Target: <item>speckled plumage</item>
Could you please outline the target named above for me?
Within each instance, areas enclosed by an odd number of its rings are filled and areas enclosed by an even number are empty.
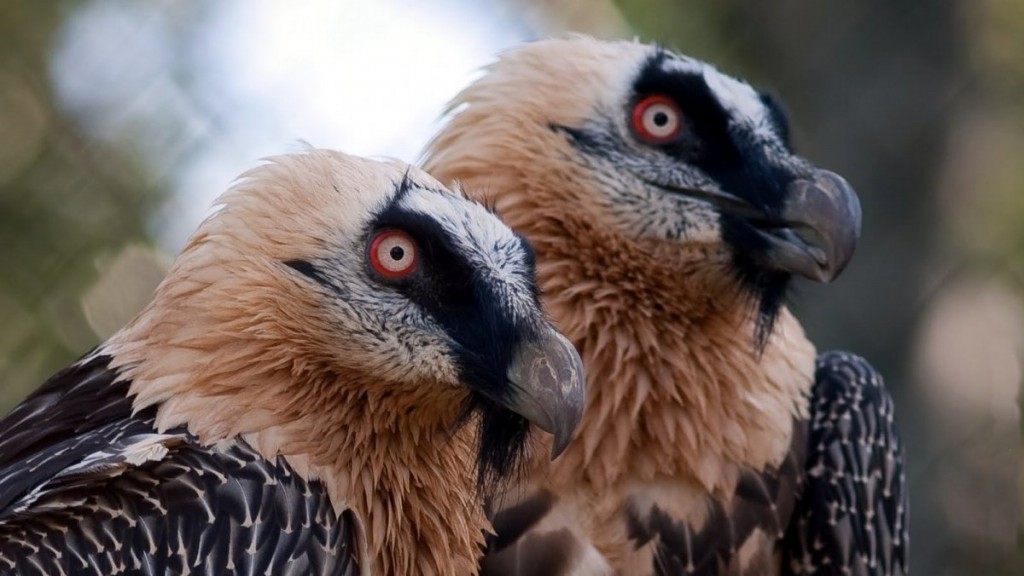
[[[848,185],[790,152],[784,114],[773,99],[699,61],[639,42],[606,42],[576,37],[538,42],[509,51],[450,103],[450,116],[425,153],[424,168],[443,182],[461,182],[493,206],[502,218],[534,244],[545,307],[581,352],[588,374],[587,406],[577,439],[558,461],[534,463],[526,480],[493,504],[496,533],[482,562],[485,574],[714,574],[751,575],[788,573],[796,550],[786,534],[800,529],[794,518],[821,519],[821,511],[839,503],[809,466],[821,451],[834,452],[833,435],[817,425],[822,415],[838,408],[833,391],[859,389],[847,370],[815,369],[816,351],[782,301],[793,272],[826,281],[842,270],[859,230],[859,206]],[[652,94],[671,97],[681,112],[679,135],[668,142],[643,142],[632,125],[633,107]],[[903,454],[891,417],[882,417],[884,403],[853,404],[852,410],[881,411],[865,418],[880,424],[859,437],[890,456],[871,463],[899,462]],[[873,564],[867,574],[906,573],[906,518],[885,517],[894,535],[888,561]],[[790,215],[801,211],[830,238],[819,254],[789,231]],[[846,543],[850,551],[886,545],[876,532],[866,542],[819,522],[824,540]],[[882,505],[878,491],[869,488],[848,495],[843,505],[861,512]],[[815,207],[801,203],[798,181],[836,193]],[[818,574],[837,573],[832,544],[810,558]],[[891,481],[885,506],[906,500],[905,478],[885,473]],[[842,478],[852,465],[834,458],[835,474]],[[889,399],[880,386],[875,397]]]
[[[893,400],[885,390],[882,378],[864,359],[850,353],[833,351],[820,355],[817,361],[816,379],[811,402],[810,436],[805,485],[798,495],[797,510],[787,538],[785,563],[792,574],[905,574],[907,570],[909,503],[902,443],[896,431]]]
[[[210,574],[247,573],[347,575],[358,573],[353,519],[349,510],[336,515],[322,483],[305,481],[281,458],[269,461],[243,441],[223,441],[214,448],[203,446],[183,427],[156,434],[151,411],[132,416],[126,385],[111,385],[117,374],[109,368],[110,357],[90,356],[56,376],[0,425],[0,573],[49,575],[64,574]],[[27,458],[11,459],[31,434],[46,433],[50,442]],[[47,408],[70,404],[91,406],[85,417],[69,420]]]

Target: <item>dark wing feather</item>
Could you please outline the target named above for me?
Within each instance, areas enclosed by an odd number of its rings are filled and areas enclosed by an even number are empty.
[[[516,504],[489,514],[495,533],[487,537],[487,543],[480,561],[480,576],[555,576],[570,573],[580,553],[581,545],[573,534],[564,529],[537,534],[529,533],[551,510],[557,499],[550,491],[541,490]]]
[[[672,517],[655,504],[645,517],[627,511],[630,536],[637,548],[651,542],[655,545],[652,573],[657,575],[688,574],[762,574],[766,563],[773,563],[774,547],[772,543],[782,538],[793,512],[794,496],[802,479],[802,447],[806,441],[803,426],[795,422],[792,448],[778,468],[771,468],[761,472],[747,470],[742,473],[730,502],[725,503],[708,496],[709,516],[700,529],[695,529],[683,521]],[[759,560],[749,563],[739,560],[736,553],[751,538],[764,533],[768,538],[759,553]]]
[[[0,468],[92,428],[128,417],[131,413],[131,403],[127,395],[130,384],[125,381],[117,382],[117,373],[109,368],[111,357],[93,352],[51,377],[0,421]]]
[[[126,422],[131,416],[131,402],[127,396],[129,382],[117,382],[117,373],[109,368],[110,357],[102,354],[91,354],[53,376],[0,421],[0,517],[7,514],[9,507],[30,490],[49,481],[58,473],[106,447],[121,441],[119,435],[129,430],[115,427],[100,433],[96,431],[113,423]],[[139,414],[140,419],[147,419],[151,414]],[[144,431],[152,433],[152,429],[147,426]]]
[[[657,504],[638,508],[631,499],[623,503],[622,516],[632,548],[651,550],[650,574],[665,576],[680,574],[708,575],[727,574],[764,574],[766,565],[776,565],[776,543],[782,540],[793,513],[796,493],[802,481],[804,449],[807,443],[805,422],[795,422],[790,452],[780,466],[762,471],[747,470],[742,473],[732,498],[726,503],[707,495],[708,517],[698,529],[668,512],[671,507]],[[532,532],[557,502],[557,498],[547,492],[541,491],[513,506],[499,511],[491,516],[496,535],[490,539],[481,562],[481,576],[514,576],[567,574],[576,569],[585,545],[563,530]],[[741,560],[737,552],[749,539],[767,535],[755,561]]]
[[[818,357],[815,384],[812,392],[806,486],[798,496],[796,516],[787,535],[784,566],[794,574],[902,575],[907,573],[909,548],[908,497],[903,448],[894,419],[894,405],[880,375],[862,358],[845,352],[828,352]]]
[[[97,355],[57,375],[0,423],[0,573],[35,574],[175,574],[352,574],[357,572],[355,521],[348,512],[336,514],[321,483],[302,480],[281,458],[270,463],[241,440],[203,448],[184,429],[158,434],[151,425],[151,415],[130,415],[130,403],[116,398],[127,390],[106,367],[109,360]]]

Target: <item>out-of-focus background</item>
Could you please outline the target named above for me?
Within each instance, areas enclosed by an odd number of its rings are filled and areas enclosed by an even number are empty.
[[[912,504],[912,566],[917,575],[1004,575],[1024,573],[1020,519],[1022,510],[1020,393],[1024,328],[1024,3],[1019,0],[718,1],[674,0],[308,0],[296,2],[247,1],[8,0],[0,5],[0,410],[5,411],[50,374],[108,336],[143,306],[173,256],[230,180],[265,155],[298,150],[302,141],[359,154],[395,156],[411,162],[432,132],[444,103],[499,51],[523,41],[572,31],[661,42],[777,92],[790,108],[797,148],[812,160],[845,176],[861,194],[865,217],[863,241],[851,266],[833,286],[800,285],[792,304],[821,349],[841,347],[864,354],[888,377],[908,446]]]

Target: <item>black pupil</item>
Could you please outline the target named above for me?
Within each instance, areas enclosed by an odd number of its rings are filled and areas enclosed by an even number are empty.
[[[396,261],[400,261],[404,256],[404,249],[399,246],[394,246],[389,250],[389,255],[392,259]]]
[[[663,127],[667,125],[669,121],[669,118],[667,113],[660,111],[655,113],[653,120],[655,124],[660,127]]]

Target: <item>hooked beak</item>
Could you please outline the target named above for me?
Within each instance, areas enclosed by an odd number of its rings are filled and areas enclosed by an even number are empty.
[[[815,170],[810,177],[794,180],[787,185],[785,203],[780,214],[771,215],[744,199],[723,191],[687,190],[665,187],[669,190],[716,206],[721,212],[746,222],[757,235],[767,243],[767,250],[762,254],[760,264],[766,268],[800,275],[815,281],[828,283],[839,275],[852,257],[861,229],[861,208],[856,193],[841,176],[825,170]]]
[[[582,417],[585,393],[585,380],[582,362],[574,346],[561,334],[549,326],[544,332],[519,344],[507,372],[507,378],[514,392],[502,402],[511,410],[520,414],[534,424],[554,436],[551,459],[555,458],[563,452],[568,445]]]
[[[810,179],[798,179],[788,185],[784,207],[778,221],[752,222],[760,236],[770,244],[763,263],[772,268],[801,275],[809,279],[824,283],[830,282],[840,274],[852,257],[861,229],[861,209],[857,195],[845,180],[837,174],[823,170],[816,170]]]

